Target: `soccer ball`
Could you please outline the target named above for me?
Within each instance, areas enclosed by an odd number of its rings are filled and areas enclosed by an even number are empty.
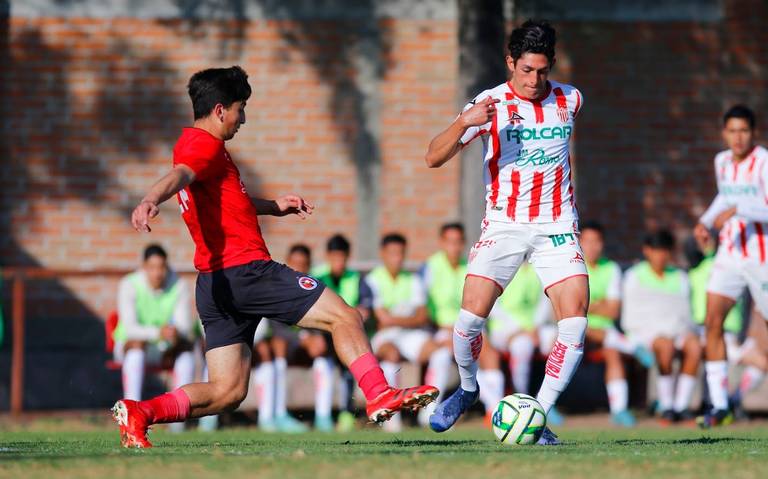
[[[492,418],[492,428],[495,435],[505,445],[526,445],[535,444],[543,433],[546,423],[546,415],[542,407],[536,399],[526,394],[513,394],[503,398],[497,406]]]

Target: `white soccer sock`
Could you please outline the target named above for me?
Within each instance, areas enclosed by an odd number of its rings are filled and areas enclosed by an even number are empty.
[[[540,326],[538,331],[539,337],[539,349],[541,353],[548,356],[551,351],[558,334],[558,329],[556,325],[550,324],[547,324]]]
[[[260,426],[274,420],[275,414],[275,367],[273,362],[269,361],[264,361],[257,367],[255,376],[257,388],[259,417],[258,418]]]
[[[446,347],[443,347],[438,349],[431,354],[425,376],[425,380],[426,384],[434,386],[440,391],[440,394],[435,402],[439,402],[443,396],[444,392],[447,387],[450,376],[451,363],[453,358],[450,349]]]
[[[605,329],[606,335],[603,343],[603,347],[616,350],[622,353],[629,354],[633,354],[637,347],[623,334],[614,328]]]
[[[663,412],[673,409],[674,387],[674,378],[670,375],[659,375],[657,378],[657,389],[658,409]]]
[[[721,410],[728,410],[728,400],[727,396],[728,386],[728,366],[727,361],[723,360],[717,361],[705,361],[705,368],[707,379],[707,383],[710,400],[714,409]]]
[[[466,391],[477,391],[477,386],[476,378],[478,369],[477,360],[482,348],[483,339],[482,332],[486,319],[476,315],[461,308],[458,319],[454,326],[453,342],[454,348],[454,357],[457,364],[461,381],[461,388]]]
[[[535,348],[532,338],[526,334],[521,334],[513,338],[510,345],[510,357],[509,364],[514,390],[519,393],[528,394],[530,377],[531,363]]]
[[[498,404],[504,396],[504,376],[501,370],[497,369],[487,370],[480,369],[477,374],[477,382],[480,389],[480,399],[485,408],[486,412],[493,412]]]
[[[398,373],[400,368],[398,363],[396,363],[389,361],[383,361],[379,364],[387,381],[391,387],[398,387]]]
[[[616,414],[628,409],[628,384],[626,379],[615,379],[607,382],[606,386],[610,410],[611,414]]]
[[[195,361],[194,354],[190,351],[184,351],[175,359],[173,371],[174,389],[181,387],[194,381],[195,365]]]
[[[276,417],[281,417],[287,415],[286,399],[287,363],[287,359],[280,357],[274,359],[274,408]]]
[[[145,367],[145,354],[144,349],[132,348],[125,353],[122,366],[122,370],[124,394],[125,398],[137,401],[141,400],[141,396]]]
[[[697,382],[697,378],[694,376],[686,374],[679,374],[677,382],[677,387],[675,396],[674,409],[675,412],[681,412],[689,408]]]
[[[571,317],[562,319],[558,323],[558,336],[548,357],[545,372],[545,376],[540,389],[536,398],[547,414],[556,402],[559,396],[565,389],[574,375],[583,355],[584,337],[587,326],[587,317]]]
[[[333,367],[330,358],[322,356],[313,359],[313,372],[315,388],[315,413],[316,417],[330,417],[331,415],[333,396]]]
[[[742,398],[746,395],[758,388],[767,375],[763,370],[753,366],[747,366],[742,375],[739,387],[739,391]]]

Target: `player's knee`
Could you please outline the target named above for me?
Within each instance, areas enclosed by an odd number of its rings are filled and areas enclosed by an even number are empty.
[[[378,348],[377,355],[382,361],[395,362],[399,362],[401,358],[397,347],[390,343],[385,343]]]
[[[222,409],[226,411],[234,410],[238,408],[245,398],[247,394],[247,387],[244,385],[237,385],[237,386],[225,392],[222,401]]]
[[[602,350],[603,356],[607,366],[616,365],[622,362],[620,353],[615,349],[609,348],[605,348]]]
[[[475,337],[481,334],[486,321],[484,317],[472,313],[464,308],[462,308],[459,314],[459,318],[454,325],[454,334],[460,336]]]

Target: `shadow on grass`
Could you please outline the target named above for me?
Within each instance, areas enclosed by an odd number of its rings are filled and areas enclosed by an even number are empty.
[[[696,445],[712,445],[721,443],[736,442],[742,443],[759,442],[759,439],[752,438],[730,437],[700,437],[702,438],[680,439],[627,439],[611,441],[614,444],[623,446],[652,445],[656,446],[663,445],[679,445],[683,446]]]

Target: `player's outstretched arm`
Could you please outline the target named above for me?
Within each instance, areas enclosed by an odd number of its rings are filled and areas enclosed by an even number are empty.
[[[298,195],[286,195],[273,200],[254,198],[253,202],[258,215],[268,215],[281,217],[293,214],[298,215],[301,219],[306,219],[308,215],[311,215],[315,206],[308,202]]]
[[[154,184],[149,191],[133,211],[131,219],[132,224],[135,229],[140,232],[150,232],[149,220],[155,217],[159,214],[159,205],[193,182],[195,178],[195,174],[193,170],[185,165],[176,165],[173,169]]]
[[[469,127],[480,126],[489,122],[496,113],[496,104],[500,101],[489,96],[462,112],[456,120],[445,130],[432,139],[425,157],[425,161],[428,167],[435,168],[442,166],[460,151],[462,147],[460,140]]]

